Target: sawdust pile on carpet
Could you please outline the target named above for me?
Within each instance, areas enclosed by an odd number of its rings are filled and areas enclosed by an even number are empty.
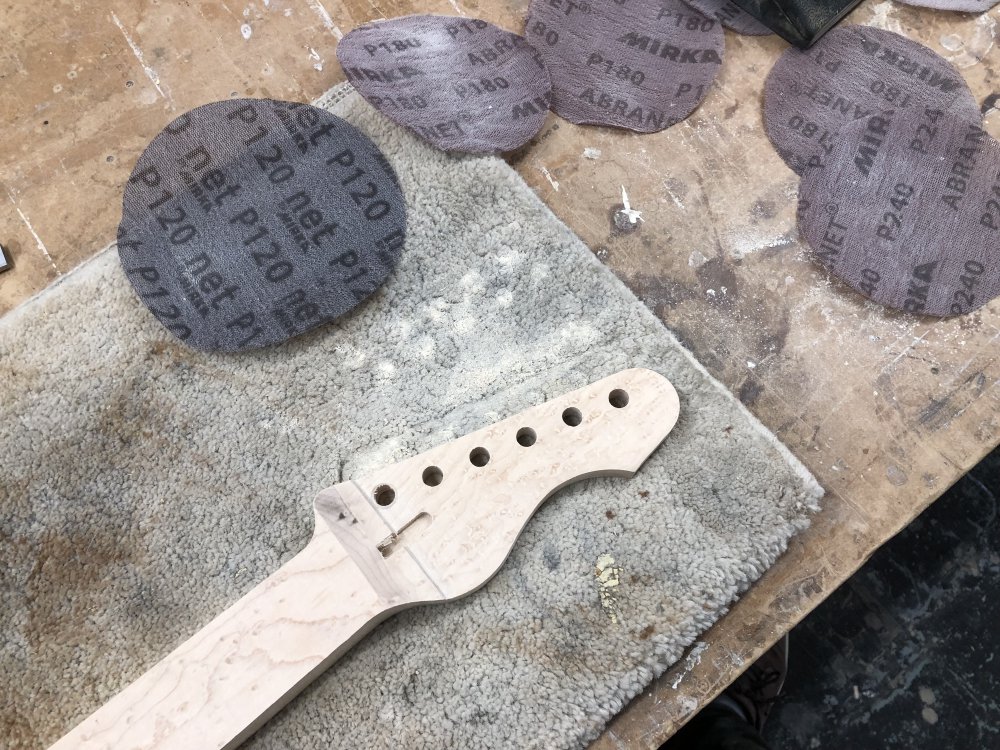
[[[670,664],[782,553],[791,535],[804,527],[822,492],[804,468],[701,368],[644,306],[557,220],[501,159],[440,154],[381,117],[356,95],[340,88],[320,103],[361,127],[390,156],[408,198],[411,231],[395,276],[349,317],[273,349],[234,355],[210,355],[187,349],[163,330],[133,294],[111,249],[0,320],[0,443],[0,572],[0,724],[6,749],[45,748],[300,549],[311,533],[313,494],[325,486],[412,454],[628,366],[649,366],[670,378],[681,396],[681,421],[632,481],[605,478],[574,485],[551,499],[528,526],[505,567],[483,590],[465,600],[406,611],[379,627],[248,742],[250,748],[408,747],[579,748],[597,735],[608,720]]]

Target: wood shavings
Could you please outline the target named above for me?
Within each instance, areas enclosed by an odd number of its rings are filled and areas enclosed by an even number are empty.
[[[623,568],[615,566],[615,558],[611,555],[606,553],[599,556],[596,561],[594,574],[597,582],[599,595],[602,608],[608,615],[612,623],[617,624],[620,611],[615,594],[621,580],[620,578]]]

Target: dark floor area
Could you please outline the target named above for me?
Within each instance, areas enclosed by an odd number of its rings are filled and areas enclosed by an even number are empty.
[[[790,667],[785,689],[763,733],[774,750],[901,748],[909,750],[1000,750],[1000,576],[1000,449],[996,450],[880,551],[856,574],[790,634]]]

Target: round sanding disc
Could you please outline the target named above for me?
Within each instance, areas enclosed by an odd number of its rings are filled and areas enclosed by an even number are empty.
[[[787,49],[765,79],[764,124],[768,136],[785,163],[801,175],[811,161],[822,163],[835,144],[837,131],[845,124],[889,109],[921,111],[925,106],[952,111],[973,121],[982,121],[976,101],[960,73],[945,60],[928,48],[892,32],[867,26],[847,25],[832,30],[808,50]]]
[[[1000,293],[1000,145],[976,123],[928,107],[889,111],[844,126],[824,166],[807,170],[800,184],[799,225],[816,258],[856,290],[884,305],[914,313],[941,316],[966,313],[979,307]]]
[[[416,15],[362,25],[345,36],[337,45],[337,57],[348,79],[370,103],[390,118],[442,150],[478,153],[493,153],[514,150],[525,144],[540,130],[549,111],[550,78],[535,49],[522,37],[479,19],[429,15]]]
[[[914,6],[950,11],[956,11],[974,13],[981,13],[988,10],[997,4],[998,0],[898,0],[903,3]]]
[[[741,8],[732,0],[683,0],[686,4],[710,18],[715,18],[724,26],[740,34],[757,36],[770,35],[774,32]]]
[[[566,2],[562,0],[532,0],[526,25],[526,37],[539,50],[553,79],[552,107],[560,115],[573,123],[615,126],[641,132],[656,132],[676,123],[690,115],[703,100],[721,66],[724,42],[721,24],[676,0],[630,0],[626,3],[610,2]]]
[[[141,154],[125,188],[117,242],[122,266],[141,299],[168,330],[198,349],[236,351],[273,345],[345,313],[371,294],[393,270],[404,244],[406,225],[405,202],[393,170],[379,149],[357,129],[338,117],[308,105],[270,100],[236,99],[199,106],[170,123]]]

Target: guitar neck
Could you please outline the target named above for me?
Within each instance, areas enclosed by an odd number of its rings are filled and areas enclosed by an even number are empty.
[[[677,422],[678,396],[667,380],[647,370],[628,370],[367,476],[326,489],[317,495],[315,535],[301,552],[58,741],[50,750],[222,750],[238,746],[379,622],[399,610],[419,603],[452,599],[469,594],[487,582],[507,558],[519,534],[540,503],[559,488],[580,478],[602,475],[631,476]]]
[[[380,621],[392,613],[393,607],[380,598],[338,541],[328,532],[317,534],[300,553],[195,634],[52,746],[52,750],[120,750],[124,748],[178,750],[235,748]]]

